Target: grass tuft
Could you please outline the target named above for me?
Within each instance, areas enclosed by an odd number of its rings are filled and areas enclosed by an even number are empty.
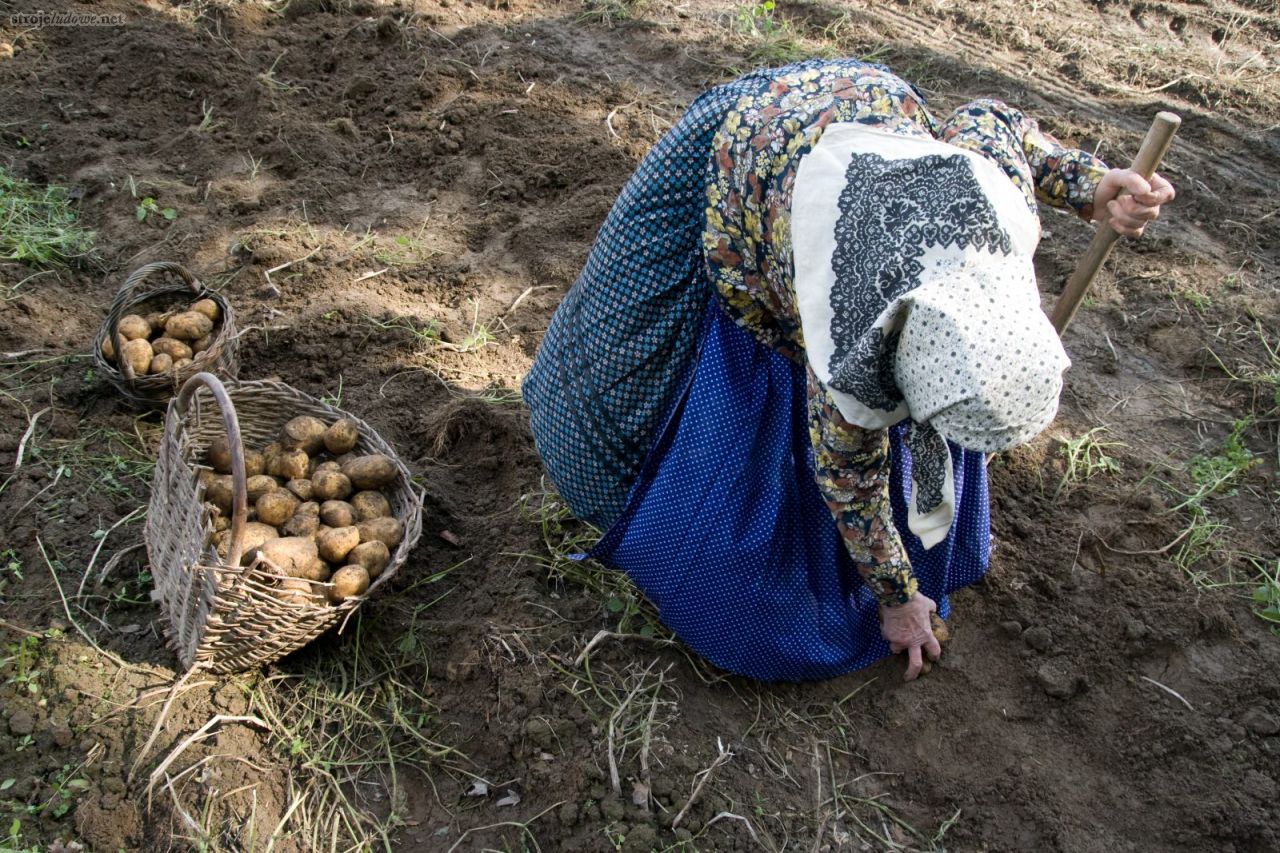
[[[1059,452],[1065,460],[1066,468],[1062,479],[1055,493],[1055,497],[1061,494],[1068,488],[1088,480],[1098,474],[1117,474],[1120,470],[1120,463],[1113,457],[1108,455],[1108,451],[1126,447],[1124,443],[1116,441],[1107,441],[1102,438],[1109,433],[1108,428],[1099,426],[1092,429],[1077,438],[1063,441]]]
[[[0,166],[0,260],[16,261],[38,266],[63,266],[88,255],[92,250],[95,236],[93,232],[82,229],[77,223],[77,217],[66,190],[56,186],[41,186],[17,179]]]

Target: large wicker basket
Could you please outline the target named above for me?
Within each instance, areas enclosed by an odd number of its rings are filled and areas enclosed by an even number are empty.
[[[189,379],[168,407],[144,534],[157,592],[167,623],[167,636],[183,665],[225,674],[267,664],[302,646],[351,616],[367,597],[389,582],[406,560],[421,532],[422,493],[411,481],[408,470],[389,445],[365,422],[281,383],[265,381],[223,383],[206,372]],[[250,565],[241,567],[242,537],[247,511],[244,444],[259,448],[276,439],[285,421],[299,415],[313,415],[329,423],[343,417],[352,419],[360,430],[356,453],[382,453],[393,459],[401,476],[385,491],[395,516],[403,522],[404,534],[386,567],[364,594],[336,605],[287,602],[278,597],[280,575],[267,563],[257,559]],[[212,542],[212,513],[204,503],[198,477],[209,442],[225,435],[231,448],[234,488],[231,541],[225,561],[218,556]]]
[[[114,299],[105,320],[94,339],[93,353],[97,369],[131,402],[142,407],[161,408],[174,396],[186,381],[199,372],[205,371],[233,379],[238,371],[237,351],[238,335],[231,306],[222,295],[205,287],[192,273],[179,264],[161,261],[142,266],[129,276]],[[109,360],[103,355],[103,340],[110,338],[117,354],[124,345],[116,329],[120,320],[129,314],[142,313],[145,304],[168,296],[171,300],[179,296],[189,300],[212,299],[219,307],[221,316],[217,335],[207,349],[195,355],[191,365],[163,374],[137,376],[127,365]],[[147,281],[161,275],[167,280],[157,284]]]

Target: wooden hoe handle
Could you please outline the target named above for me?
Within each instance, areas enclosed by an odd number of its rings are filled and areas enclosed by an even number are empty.
[[[1060,335],[1065,331],[1102,265],[1104,264],[1120,235],[1104,220],[1099,224],[1086,253],[1079,263],[1053,310],[1051,321]],[[1174,113],[1161,111],[1157,114],[1131,167],[1149,181],[1166,154],[1182,119]]]

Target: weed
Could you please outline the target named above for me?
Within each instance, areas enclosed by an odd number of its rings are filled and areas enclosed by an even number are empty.
[[[1207,497],[1227,491],[1250,469],[1261,462],[1242,443],[1242,434],[1253,425],[1251,419],[1246,418],[1235,421],[1231,431],[1223,441],[1218,451],[1210,456],[1203,455],[1196,457],[1188,468],[1188,472],[1195,489],[1178,508],[1201,505]]]
[[[763,0],[752,5],[739,8],[736,15],[734,27],[738,35],[746,40],[749,47],[747,60],[758,65],[774,65],[790,63],[811,56],[830,56],[833,52],[824,46],[814,49],[807,47],[787,20],[778,17],[775,0]]]
[[[1055,494],[1059,495],[1069,486],[1084,482],[1101,473],[1114,474],[1120,472],[1120,464],[1116,459],[1108,454],[1109,450],[1126,447],[1124,443],[1116,441],[1106,441],[1102,438],[1110,431],[1105,427],[1096,427],[1077,438],[1063,441],[1060,451],[1066,462],[1066,470]]]
[[[241,157],[242,161],[249,173],[249,178],[251,181],[257,178],[261,169],[264,158],[262,157],[255,158],[250,154],[243,154]]]
[[[1264,567],[1259,565],[1261,583],[1254,589],[1251,597],[1254,605],[1254,613],[1269,624],[1273,633],[1280,637],[1280,560],[1277,560],[1275,568],[1269,571]]]
[[[401,316],[383,320],[379,320],[372,317],[366,317],[366,323],[378,329],[385,331],[397,331],[406,332],[415,340],[420,343],[430,343],[434,344],[440,342],[440,323],[433,318],[421,326],[411,318]]]
[[[221,126],[222,122],[213,120],[214,109],[207,99],[204,99],[201,106],[202,118],[200,123],[197,128],[198,132],[206,133],[211,132]]]
[[[87,256],[93,248],[95,234],[79,227],[66,190],[56,186],[40,186],[16,179],[0,166],[0,260],[17,261],[39,266],[59,266]]]
[[[338,387],[335,393],[323,395],[320,399],[325,403],[336,408],[341,408],[344,389],[344,376],[340,372],[339,376]]]
[[[598,23],[611,26],[634,17],[644,4],[644,0],[586,0],[583,11],[579,16],[578,21],[585,23]]]
[[[520,504],[521,517],[537,525],[541,533],[546,553],[512,555],[530,559],[543,566],[549,579],[554,585],[579,587],[600,602],[619,633],[635,633],[650,637],[669,637],[670,633],[662,625],[654,609],[625,574],[611,569],[585,556],[599,538],[600,532],[590,525],[574,519],[568,506],[552,491],[523,495]]]
[[[13,549],[6,549],[0,553],[0,601],[2,601],[6,589],[12,578],[21,582],[24,578],[22,561]]]
[[[41,848],[37,843],[27,847],[22,837],[21,820],[15,817],[10,826],[8,834],[0,848],[0,853],[41,853]],[[14,780],[6,780],[11,784]]]
[[[149,196],[143,198],[136,207],[135,215],[138,222],[145,222],[149,216],[156,215],[161,217],[165,220],[171,221],[177,218],[177,211],[171,207],[167,207],[161,208],[155,198]]]
[[[1229,379],[1245,388],[1251,394],[1250,409],[1255,417],[1263,420],[1280,414],[1280,338],[1270,341],[1260,321],[1256,321],[1254,331],[1257,337],[1257,344],[1263,354],[1261,359],[1252,354],[1237,361],[1235,368],[1230,368],[1216,352],[1210,350],[1210,354]]]

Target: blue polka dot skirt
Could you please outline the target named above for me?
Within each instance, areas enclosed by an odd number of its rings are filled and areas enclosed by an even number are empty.
[[[890,653],[879,631],[878,601],[862,581],[841,541],[832,515],[817,490],[806,416],[806,376],[803,367],[770,350],[730,320],[714,300],[708,304],[694,376],[642,467],[623,513],[592,552],[594,557],[629,575],[656,606],[664,623],[696,652],[723,669],[766,681],[798,681],[831,678],[866,666]],[[952,447],[957,489],[957,514],[947,540],[926,551],[906,526],[912,462],[903,442],[905,423],[891,429],[891,496],[895,520],[924,593],[938,602],[942,617],[948,614],[947,593],[978,580],[987,568],[989,552],[989,509],[984,455]]]

